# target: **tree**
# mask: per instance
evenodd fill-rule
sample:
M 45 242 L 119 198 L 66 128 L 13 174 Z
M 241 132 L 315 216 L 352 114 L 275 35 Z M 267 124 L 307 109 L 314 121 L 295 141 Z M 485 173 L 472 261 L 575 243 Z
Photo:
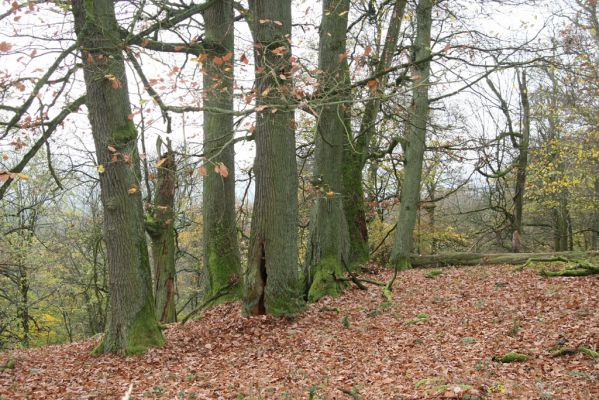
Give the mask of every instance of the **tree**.
M 516 253 L 520 252 L 523 221 L 523 211 L 526 180 L 528 165 L 528 150 L 530 139 L 530 106 L 529 102 L 526 71 L 516 71 L 519 93 L 521 109 L 520 132 L 516 132 L 514 126 L 509 105 L 502 95 L 489 78 L 487 78 L 487 84 L 498 100 L 500 104 L 500 108 L 506 119 L 507 131 L 500 133 L 499 137 L 509 136 L 511 142 L 514 149 L 518 151 L 513 164 L 504 171 L 496 171 L 493 176 L 485 175 L 488 178 L 492 178 L 503 179 L 511 170 L 514 165 L 516 169 L 516 178 L 514 183 L 513 200 L 513 212 L 508 211 L 507 207 L 502 209 L 510 223 L 510 228 L 512 236 L 511 247 L 512 252 Z
M 373 79 L 369 85 L 372 93 L 365 106 L 363 113 L 359 131 L 354 139 L 348 130 L 345 136 L 347 140 L 344 147 L 343 164 L 343 179 L 345 187 L 344 198 L 345 213 L 350 237 L 350 259 L 352 263 L 357 263 L 367 261 L 369 257 L 368 242 L 368 233 L 366 220 L 362 176 L 365 165 L 371 151 L 370 144 L 375 136 L 378 114 L 382 102 L 381 98 L 384 92 L 388 79 L 387 69 L 391 67 L 396 50 L 407 1 L 403 0 L 395 0 L 382 52 L 378 57 L 378 61 L 374 68 L 373 74 L 378 79 Z
M 326 295 L 336 295 L 343 289 L 344 283 L 340 280 L 349 264 L 349 234 L 344 212 L 342 199 L 345 193 L 342 176 L 343 160 L 343 144 L 347 136 L 351 136 L 350 109 L 351 95 L 346 45 L 348 19 L 350 0 L 324 0 L 322 6 L 322 18 L 320 27 L 319 56 L 319 80 L 318 87 L 321 94 L 330 94 L 325 97 L 324 104 L 318 111 L 315 144 L 315 165 L 312 179 L 315 185 L 320 188 L 319 195 L 315 198 L 310 220 L 310 232 L 305 260 L 305 275 L 307 283 L 309 301 L 314 301 Z
M 204 45 L 207 51 L 203 64 L 204 116 L 203 124 L 204 136 L 204 155 L 214 167 L 217 173 L 208 172 L 205 176 L 203 182 L 203 249 L 206 297 L 211 297 L 222 289 L 239 280 L 241 267 L 235 216 L 235 174 L 233 136 L 233 91 L 234 87 L 233 72 L 234 30 L 233 0 L 223 0 L 214 4 L 204 11 L 205 31 Z M 230 110 L 232 113 L 210 111 L 211 109 Z
M 147 213 L 145 227 L 151 239 L 151 248 L 154 277 L 154 288 L 156 319 L 165 323 L 175 322 L 177 318 L 175 306 L 175 285 L 176 279 L 175 256 L 176 250 L 174 220 L 175 216 L 176 168 L 175 156 L 169 140 L 167 144 L 167 150 L 161 157 L 157 164 L 157 172 L 154 202 Z M 162 150 L 158 148 L 159 155 Z
M 299 277 L 297 231 L 298 216 L 297 203 L 298 178 L 295 151 L 295 117 L 287 99 L 292 92 L 292 64 L 294 60 L 291 53 L 291 0 L 250 0 L 250 22 L 254 37 L 256 112 L 255 140 L 256 156 L 254 164 L 255 178 L 255 191 L 247 271 L 245 275 L 244 308 L 246 313 L 254 315 L 266 313 L 279 316 L 296 314 L 303 306 L 302 288 Z
M 401 189 L 399 214 L 394 245 L 391 256 L 391 263 L 395 269 L 402 269 L 411 267 L 409 258 L 413 243 L 413 232 L 416 220 L 420 199 L 420 191 L 423 161 L 426 141 L 426 132 L 429 113 L 429 89 L 431 42 L 432 8 L 432 0 L 419 0 L 416 11 L 417 29 L 414 45 L 415 53 L 413 72 L 413 97 L 408 129 L 403 146 L 405 155 L 404 170 L 404 181 Z
M 96 152 L 104 216 L 104 237 L 106 244 L 110 299 L 110 306 L 107 331 L 96 351 L 129 354 L 143 352 L 147 347 L 163 345 L 164 340 L 156 319 L 152 291 L 150 266 L 145 237 L 143 213 L 139 184 L 141 176 L 137 146 L 137 133 L 132 121 L 121 41 L 112 1 L 104 0 L 93 1 L 75 0 L 72 5 L 76 32 L 81 51 L 87 95 L 86 101 Z

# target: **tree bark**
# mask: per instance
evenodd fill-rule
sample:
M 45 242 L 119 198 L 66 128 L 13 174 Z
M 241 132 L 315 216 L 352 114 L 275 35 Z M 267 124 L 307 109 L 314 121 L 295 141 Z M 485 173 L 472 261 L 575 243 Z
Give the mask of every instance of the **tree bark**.
M 415 65 L 413 73 L 413 97 L 411 109 L 412 113 L 407 130 L 407 135 L 404 147 L 405 160 L 404 167 L 404 180 L 400 196 L 400 207 L 395 240 L 391 255 L 391 262 L 395 269 L 410 268 L 410 254 L 413 244 L 413 232 L 416 220 L 420 198 L 420 191 L 424 153 L 426 140 L 426 130 L 429 114 L 429 100 L 428 91 L 429 87 L 430 65 L 429 59 L 431 50 L 432 0 L 420 0 L 416 8 L 417 24 L 417 30 L 415 42 Z
M 167 150 L 161 157 L 159 162 L 153 207 L 148 211 L 146 218 L 146 229 L 151 239 L 151 247 L 154 276 L 154 290 L 156 318 L 163 323 L 176 322 L 175 295 L 176 270 L 175 265 L 176 246 L 175 242 L 174 215 L 176 184 L 176 168 L 175 157 L 169 142 Z
M 351 97 L 350 83 L 346 49 L 347 28 L 350 0 L 324 0 L 322 6 L 322 18 L 320 28 L 319 55 L 319 68 L 322 72 L 319 79 L 319 90 L 325 97 L 325 105 L 319 109 L 315 142 L 315 162 L 313 182 L 318 182 L 320 191 L 316 198 L 312 209 L 310 221 L 310 232 L 305 260 L 305 275 L 307 282 L 308 301 L 315 301 L 326 295 L 334 296 L 341 293 L 346 284 L 338 279 L 344 275 L 345 270 L 349 265 L 349 236 L 347 223 L 344 215 L 342 198 L 344 191 L 342 175 L 343 143 L 346 135 L 351 137 L 350 109 Z
M 595 211 L 593 221 L 591 225 L 592 232 L 591 233 L 591 250 L 599 250 L 599 168 L 597 168 L 597 174 L 594 183 L 594 197 Z
M 518 77 L 518 80 L 522 110 L 522 136 L 518 144 L 517 172 L 515 186 L 515 192 L 513 200 L 514 204 L 514 215 L 512 227 L 512 252 L 516 253 L 520 252 L 523 216 L 523 208 L 528 162 L 528 152 L 530 133 L 530 107 L 528 95 L 526 71 L 522 71 L 521 76 Z
M 239 281 L 241 268 L 235 214 L 235 174 L 233 138 L 234 134 L 232 114 L 219 113 L 204 111 L 203 116 L 204 142 L 204 152 L 211 166 L 217 166 L 220 173 L 215 173 L 207 166 L 208 173 L 203 180 L 203 233 L 204 297 L 209 298 L 230 284 L 231 280 Z M 205 108 L 215 108 L 233 111 L 234 74 L 233 70 L 234 38 L 234 17 L 232 0 L 224 0 L 215 3 L 203 13 L 205 28 L 205 41 L 208 56 L 203 64 L 203 98 Z M 221 299 L 234 299 L 240 296 L 239 284 Z
M 164 340 L 155 316 L 150 267 L 145 235 L 141 193 L 138 186 L 140 180 L 139 155 L 137 149 L 137 132 L 130 118 L 131 114 L 121 42 L 114 10 L 114 2 L 107 0 L 74 0 L 72 4 L 76 33 L 81 45 L 82 58 L 87 95 L 86 100 L 100 174 L 100 184 L 104 216 L 104 237 L 106 244 L 110 300 L 107 331 L 95 352 L 111 352 L 123 354 L 133 354 L 143 352 L 147 347 L 163 345 Z
M 345 187 L 344 208 L 350 239 L 350 260 L 352 264 L 362 263 L 369 259 L 368 240 L 368 234 L 365 210 L 364 191 L 362 175 L 369 153 L 370 142 L 376 133 L 376 124 L 382 95 L 388 79 L 387 74 L 383 74 L 378 80 L 370 100 L 366 103 L 358 135 L 354 138 L 348 133 L 345 137 L 343 160 L 343 179 Z M 375 70 L 376 75 L 390 68 L 396 49 L 407 0 L 396 0 L 388 28 L 382 53 Z
M 298 182 L 295 149 L 295 122 L 293 110 L 288 107 L 287 96 L 292 93 L 291 22 L 291 0 L 253 0 L 249 2 L 254 39 L 256 105 L 257 105 L 255 134 L 256 156 L 254 167 L 256 181 L 247 271 L 245 275 L 244 294 L 244 313 L 255 315 L 268 313 L 276 316 L 295 315 L 304 307 L 302 285 L 299 278 L 298 251 L 298 219 L 297 200 Z

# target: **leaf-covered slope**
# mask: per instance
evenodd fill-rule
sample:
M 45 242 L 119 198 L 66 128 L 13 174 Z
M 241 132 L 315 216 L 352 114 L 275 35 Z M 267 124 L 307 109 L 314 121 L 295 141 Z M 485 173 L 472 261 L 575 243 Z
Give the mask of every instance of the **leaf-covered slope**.
M 384 305 L 379 287 L 371 286 L 367 292 L 350 288 L 343 296 L 314 303 L 298 320 L 283 320 L 266 317 L 242 318 L 238 305 L 221 305 L 207 312 L 203 319 L 183 325 L 173 325 L 166 331 L 167 345 L 162 349 L 152 349 L 142 356 L 125 359 L 109 355 L 94 357 L 89 355 L 97 340 L 0 354 L 0 365 L 12 357 L 16 368 L 0 371 L 0 395 L 7 399 L 33 398 L 50 399 L 120 398 L 133 383 L 133 398 L 228 399 L 308 399 L 311 392 L 314 399 L 395 399 L 462 398 L 467 394 L 472 398 L 546 398 L 591 399 L 599 397 L 599 363 L 583 351 L 554 356 L 556 348 L 585 346 L 595 350 L 599 344 L 599 280 L 592 277 L 574 278 L 543 278 L 533 271 L 515 272 L 509 266 L 445 268 L 441 274 L 426 278 L 427 271 L 412 270 L 401 273 L 396 283 L 394 305 Z M 503 363 L 492 360 L 509 352 L 516 352 L 529 356 L 524 362 Z M 388 278 L 388 273 L 378 271 L 373 278 L 381 280 Z

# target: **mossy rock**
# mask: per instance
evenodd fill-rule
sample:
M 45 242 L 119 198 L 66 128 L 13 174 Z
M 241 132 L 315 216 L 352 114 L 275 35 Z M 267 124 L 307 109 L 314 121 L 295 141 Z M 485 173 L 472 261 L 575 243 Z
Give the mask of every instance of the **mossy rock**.
M 529 357 L 527 355 L 515 352 L 509 352 L 502 355 L 504 356 L 499 357 L 497 356 L 493 357 L 493 361 L 504 363 L 523 362 L 527 361 Z

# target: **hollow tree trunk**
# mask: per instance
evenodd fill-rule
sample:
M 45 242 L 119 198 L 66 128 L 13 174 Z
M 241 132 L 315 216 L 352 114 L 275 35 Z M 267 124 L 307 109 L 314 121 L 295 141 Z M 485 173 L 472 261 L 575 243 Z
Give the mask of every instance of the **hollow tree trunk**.
M 416 220 L 420 198 L 420 190 L 426 138 L 426 130 L 429 113 L 429 104 L 428 91 L 430 71 L 430 63 L 429 59 L 431 52 L 430 46 L 432 18 L 432 0 L 419 0 L 417 7 L 417 30 L 415 42 L 415 65 L 413 75 L 413 97 L 411 111 L 411 116 L 404 147 L 405 160 L 404 167 L 404 180 L 400 196 L 400 207 L 395 240 L 391 255 L 391 262 L 395 269 L 410 268 L 410 254 L 413 244 L 413 232 Z
M 86 100 L 99 169 L 101 194 L 104 214 L 104 236 L 107 254 L 108 283 L 110 302 L 107 331 L 95 352 L 112 352 L 124 354 L 142 353 L 147 347 L 163 345 L 164 340 L 155 316 L 150 267 L 145 235 L 141 195 L 138 185 L 140 181 L 139 155 L 137 149 L 137 132 L 130 118 L 131 114 L 121 42 L 114 10 L 114 2 L 107 0 L 73 0 L 72 4 L 76 33 L 81 43 L 82 58 L 87 95 Z
M 206 298 L 213 296 L 232 282 L 239 281 L 241 267 L 235 216 L 235 179 L 234 148 L 232 143 L 234 132 L 232 114 L 204 111 L 204 152 L 211 166 L 217 166 L 220 173 L 214 173 L 210 167 L 203 181 L 203 263 L 205 276 L 203 285 Z M 233 92 L 234 78 L 233 74 L 234 30 L 233 0 L 224 0 L 215 3 L 203 13 L 205 28 L 205 43 L 208 56 L 204 62 L 203 90 L 204 106 L 208 108 L 215 108 L 233 111 Z M 223 299 L 231 299 L 238 298 L 240 294 L 240 285 L 236 285 Z
M 334 105 L 325 105 L 319 109 L 315 142 L 315 163 L 313 181 L 318 181 L 321 189 L 320 195 L 316 197 L 311 213 L 310 224 L 310 232 L 305 261 L 305 276 L 307 281 L 308 301 L 315 301 L 326 295 L 338 295 L 343 289 L 346 283 L 338 279 L 344 275 L 345 269 L 349 264 L 349 233 L 343 209 L 342 196 L 344 192 L 342 175 L 343 144 L 345 136 L 351 134 L 349 115 L 351 92 L 349 88 L 349 66 L 345 56 L 349 6 L 350 0 L 324 0 L 322 6 L 322 18 L 320 27 L 319 62 L 319 69 L 323 71 L 319 80 L 319 90 L 321 95 L 326 97 L 325 102 Z
M 350 260 L 353 265 L 367 261 L 369 257 L 367 224 L 366 219 L 362 175 L 369 153 L 369 145 L 376 132 L 376 122 L 380 108 L 381 98 L 389 76 L 385 74 L 378 78 L 371 99 L 366 103 L 358 135 L 354 138 L 348 133 L 345 137 L 343 161 L 343 180 L 345 188 L 344 207 L 350 238 Z M 396 0 L 394 6 L 380 60 L 375 69 L 375 75 L 380 74 L 390 67 L 396 50 L 400 30 L 407 1 L 403 0 Z
M 157 168 L 158 169 L 153 207 L 148 212 L 146 218 L 146 229 L 151 239 L 151 247 L 154 278 L 155 311 L 157 319 L 164 323 L 176 322 L 175 295 L 175 281 L 176 277 L 175 258 L 176 253 L 174 219 L 175 194 L 176 188 L 176 168 L 175 157 L 169 142 L 167 152 L 162 155 Z
M 251 0 L 249 4 L 253 24 L 257 106 L 255 135 L 256 153 L 254 168 L 256 181 L 247 271 L 244 275 L 244 309 L 247 314 L 295 315 L 304 305 L 298 265 L 298 219 L 297 200 L 298 182 L 295 149 L 295 122 L 293 110 L 288 109 L 286 97 L 292 92 L 291 55 L 291 0 Z

